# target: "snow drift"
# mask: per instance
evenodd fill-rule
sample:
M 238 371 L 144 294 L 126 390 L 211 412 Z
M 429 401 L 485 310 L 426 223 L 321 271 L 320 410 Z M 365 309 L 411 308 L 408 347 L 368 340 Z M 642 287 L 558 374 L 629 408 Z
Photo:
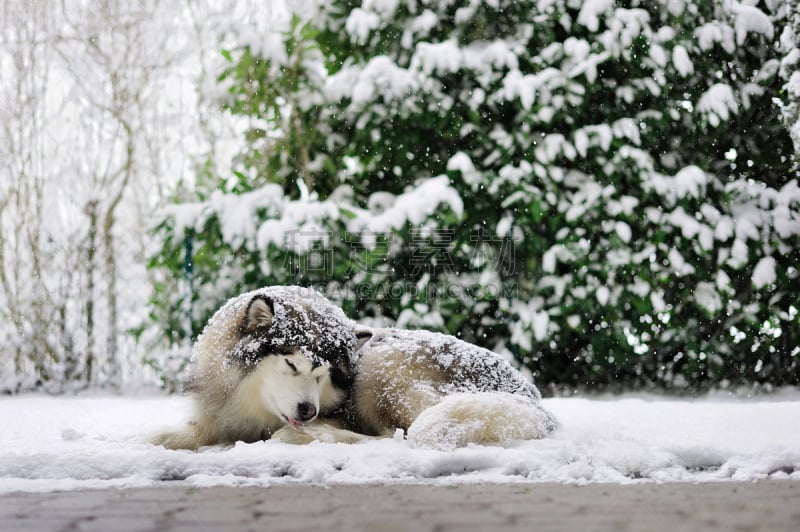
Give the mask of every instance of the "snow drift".
M 591 483 L 746 481 L 769 478 L 800 478 L 800 394 L 793 391 L 755 400 L 715 397 L 698 400 L 671 400 L 650 396 L 597 399 L 573 398 L 545 399 L 542 404 L 556 415 L 563 425 L 550 438 L 495 447 L 472 446 L 449 452 L 411 448 L 402 436 L 355 445 L 320 443 L 298 446 L 269 441 L 193 452 L 168 450 L 145 443 L 146 436 L 189 418 L 190 401 L 182 397 L 58 397 L 26 396 L 0 399 L 0 493 L 116 487 L 121 488 L 163 485 L 220 486 L 265 486 L 286 483 L 352 484 L 363 483 L 417 483 L 534 482 Z

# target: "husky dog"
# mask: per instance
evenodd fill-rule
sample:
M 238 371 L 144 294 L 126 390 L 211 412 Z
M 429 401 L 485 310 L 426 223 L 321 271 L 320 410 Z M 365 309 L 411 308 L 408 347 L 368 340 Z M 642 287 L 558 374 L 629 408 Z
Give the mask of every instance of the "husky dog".
M 388 436 L 398 429 L 405 431 L 411 446 L 450 449 L 474 443 L 494 444 L 512 441 L 543 438 L 558 426 L 556 419 L 539 404 L 540 392 L 500 355 L 450 336 L 421 330 L 377 329 L 357 328 L 360 346 L 355 355 L 355 374 L 351 396 L 341 411 L 343 424 L 357 433 L 322 426 L 286 428 L 278 436 L 280 440 L 300 443 L 314 439 L 333 441 L 355 441 L 372 436 Z M 287 431 L 295 435 L 288 438 Z
M 188 387 L 195 401 L 195 416 L 186 428 L 157 436 L 152 443 L 174 449 L 195 449 L 201 446 L 268 439 L 279 429 L 287 425 L 296 427 L 331 413 L 345 401 L 352 384 L 351 358 L 357 342 L 353 324 L 340 309 L 314 290 L 300 287 L 267 287 L 235 297 L 222 306 L 209 321 L 194 348 L 191 380 Z

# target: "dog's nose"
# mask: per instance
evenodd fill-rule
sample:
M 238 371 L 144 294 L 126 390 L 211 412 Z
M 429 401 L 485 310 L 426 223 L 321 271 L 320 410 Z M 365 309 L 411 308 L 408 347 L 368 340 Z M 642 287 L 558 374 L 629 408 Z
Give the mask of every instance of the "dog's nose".
M 308 421 L 314 418 L 317 414 L 317 410 L 314 404 L 306 402 L 298 404 L 298 419 L 303 422 Z

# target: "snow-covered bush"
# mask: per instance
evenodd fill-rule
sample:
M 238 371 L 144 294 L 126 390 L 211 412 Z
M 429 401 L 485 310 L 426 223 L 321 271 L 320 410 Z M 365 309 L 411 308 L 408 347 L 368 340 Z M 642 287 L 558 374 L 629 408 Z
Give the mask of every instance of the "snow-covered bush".
M 780 35 L 779 49 L 783 54 L 780 66 L 780 76 L 784 83 L 780 95 L 781 106 L 786 124 L 790 132 L 795 148 L 795 154 L 800 155 L 800 6 L 796 3 L 788 2 L 777 13 L 776 18 L 782 19 L 783 29 Z M 800 164 L 800 156 L 796 160 Z
M 720 0 L 699 4 L 681 1 L 474 0 L 470 2 L 367 0 L 308 3 L 279 37 L 251 30 L 239 49 L 226 51 L 231 66 L 222 76 L 228 109 L 256 124 L 243 141 L 235 178 L 217 179 L 219 189 L 198 203 L 176 206 L 162 225 L 166 245 L 154 264 L 180 271 L 184 234 L 195 235 L 195 330 L 224 298 L 263 284 L 299 283 L 319 286 L 356 318 L 441 329 L 515 357 L 542 383 L 590 386 L 658 384 L 672 389 L 746 382 L 800 383 L 800 320 L 796 294 L 800 292 L 800 188 L 791 166 L 792 142 L 780 119 L 781 64 L 776 46 L 787 18 L 779 2 Z M 174 324 L 182 305 L 178 290 L 157 290 L 154 315 L 166 325 Z

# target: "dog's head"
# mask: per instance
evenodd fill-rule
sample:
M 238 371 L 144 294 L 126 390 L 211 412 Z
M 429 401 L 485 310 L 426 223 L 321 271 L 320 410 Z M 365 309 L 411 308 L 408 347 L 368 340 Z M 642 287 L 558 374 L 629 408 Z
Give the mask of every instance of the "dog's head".
M 334 385 L 331 378 L 331 366 L 327 363 L 319 364 L 300 350 L 288 351 L 284 352 L 276 351 L 261 359 L 253 370 L 259 384 L 258 393 L 262 404 L 270 412 L 293 426 L 297 426 L 314 419 L 322 412 L 332 411 L 342 403 L 346 396 L 347 391 Z
M 345 400 L 353 379 L 352 357 L 358 342 L 351 323 L 340 309 L 319 294 L 310 290 L 302 293 L 290 290 L 267 289 L 250 294 L 246 302 L 245 312 L 241 314 L 236 345 L 231 350 L 229 363 L 237 365 L 244 375 L 256 376 L 259 383 L 259 395 L 265 407 L 288 423 L 295 425 L 312 420 L 319 414 L 332 411 Z

